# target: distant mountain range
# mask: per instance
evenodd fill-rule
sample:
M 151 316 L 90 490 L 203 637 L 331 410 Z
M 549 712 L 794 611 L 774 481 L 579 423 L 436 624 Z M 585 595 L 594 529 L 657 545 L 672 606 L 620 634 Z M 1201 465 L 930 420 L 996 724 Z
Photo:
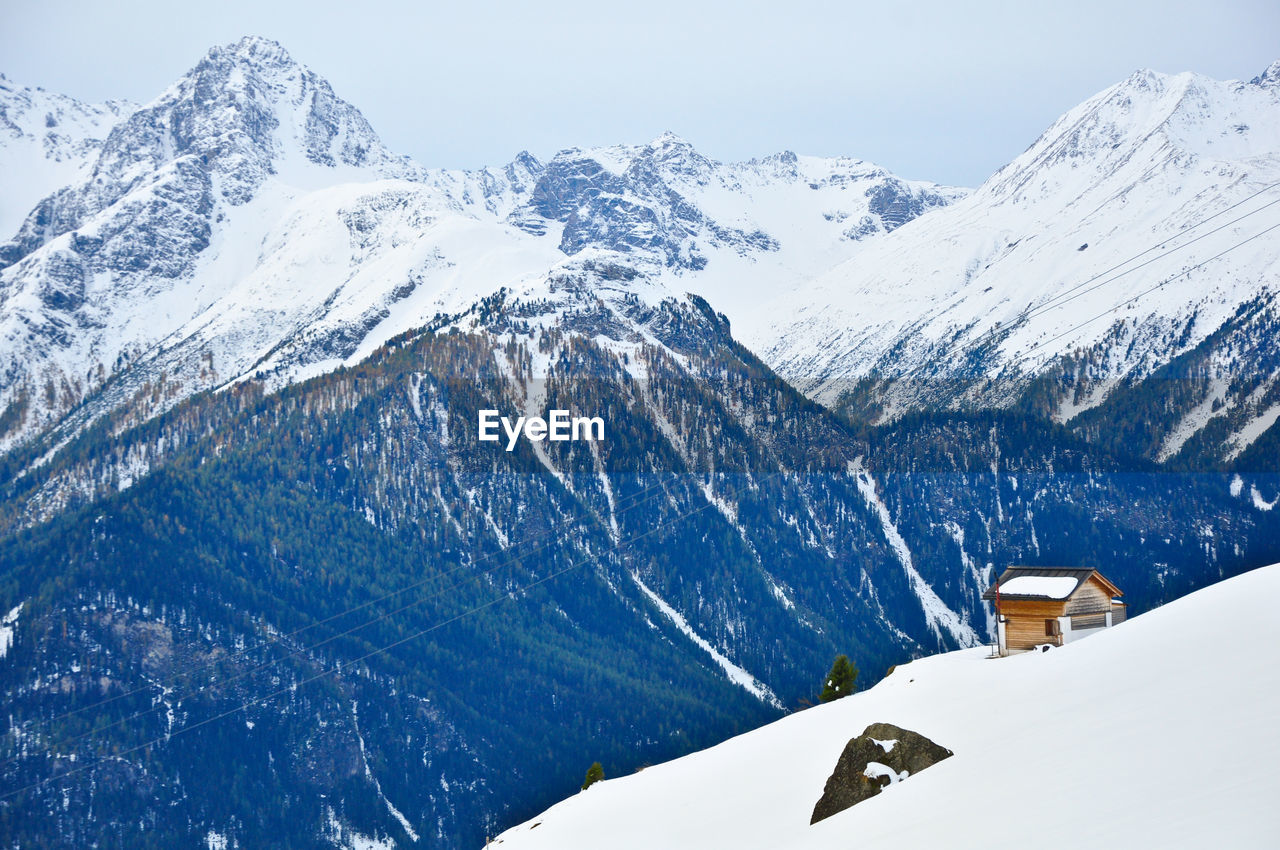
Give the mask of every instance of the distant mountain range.
M 568 151 L 474 172 L 432 171 L 387 150 L 358 111 L 274 42 L 252 38 L 213 51 L 151 104 L 93 107 L 3 82 L 1 163 L 41 162 L 0 257 L 0 608 L 0 687 L 10 708 L 0 770 L 0 843 L 348 847 L 474 844 L 571 791 L 594 759 L 631 770 L 753 727 L 810 698 L 835 653 L 849 653 L 872 683 L 895 662 L 985 641 L 993 624 L 980 592 L 1010 562 L 1099 564 L 1138 612 L 1280 556 L 1271 290 L 1277 243 L 1258 235 L 1273 219 L 1275 70 L 1240 85 L 1142 73 L 1072 112 L 976 193 L 902 179 L 864 161 L 783 155 L 718 164 L 669 133 L 643 145 Z M 602 443 L 520 441 L 513 451 L 477 439 L 477 411 L 539 416 L 556 407 L 605 420 Z M 1204 260 L 1190 275 L 1094 324 L 1068 327 Z M 1095 275 L 1162 239 L 1145 265 L 1113 283 Z
M 272 387 L 358 360 L 391 337 L 500 291 L 544 292 L 547 278 L 605 257 L 633 266 L 643 281 L 626 289 L 654 303 L 695 290 L 718 302 L 753 300 L 848 257 L 859 243 L 963 194 L 930 184 L 907 182 L 861 160 L 801 158 L 789 153 L 733 166 L 713 163 L 676 136 L 665 135 L 644 146 L 564 151 L 545 164 L 524 153 L 503 168 L 471 172 L 430 171 L 387 151 L 359 112 L 271 41 L 249 39 L 214 51 L 155 101 L 135 110 L 117 106 L 114 127 L 99 141 L 105 119 L 85 124 L 84 137 L 56 149 L 69 165 L 50 180 L 84 176 L 65 185 L 51 182 L 12 240 L 0 247 L 0 345 L 9 357 L 0 382 L 0 409 L 10 408 L 0 449 L 52 432 L 69 435 L 105 412 L 132 404 L 141 419 L 191 394 L 251 375 L 270 375 Z M 8 157 L 28 159 L 49 140 L 33 130 L 5 141 Z M 165 383 L 162 403 L 137 409 L 133 401 L 143 384 Z M 11 88 L 1 93 L 13 104 L 42 103 L 43 93 Z M 63 104 L 64 111 L 101 117 L 108 109 Z
M 8 417 L 0 446 L 13 446 L 47 432 L 70 433 L 164 379 L 163 408 L 179 398 L 250 375 L 271 375 L 272 387 L 360 359 L 387 339 L 498 292 L 542 290 L 552 272 L 602 255 L 632 267 L 642 282 L 626 288 L 654 302 L 695 291 L 730 318 L 740 339 L 810 396 L 874 421 L 914 409 L 1029 405 L 1094 437 L 1109 429 L 1108 396 L 1129 397 L 1173 367 L 1185 384 L 1141 449 L 1150 458 L 1220 461 L 1241 454 L 1276 421 L 1275 371 L 1262 344 L 1274 318 L 1280 191 L 1280 63 L 1246 84 L 1141 71 L 1064 115 L 1022 155 L 973 193 L 900 179 L 864 161 L 778 155 L 750 163 L 716 164 L 670 133 L 642 146 L 563 151 L 545 164 L 524 153 L 504 167 L 473 172 L 432 171 L 387 151 L 359 112 L 272 42 L 249 39 L 211 52 L 191 72 L 145 108 L 116 102 L 99 107 L 5 83 L 3 163 L 26 184 L 6 198 L 0 221 L 16 222 L 20 205 L 36 204 L 1 251 L 0 341 L 11 356 L 0 392 Z
M 758 337 L 759 351 L 779 372 L 813 397 L 875 422 L 917 409 L 1026 408 L 1070 425 L 1089 439 L 1160 461 L 1196 467 L 1237 458 L 1270 430 L 1266 452 L 1273 456 L 1280 395 L 1274 346 L 1280 285 L 1280 66 L 1279 61 L 1250 82 L 1222 82 L 1193 74 L 1166 75 L 1142 70 L 1066 113 L 1021 155 L 964 199 L 866 246 L 856 256 L 790 292 L 773 325 Z

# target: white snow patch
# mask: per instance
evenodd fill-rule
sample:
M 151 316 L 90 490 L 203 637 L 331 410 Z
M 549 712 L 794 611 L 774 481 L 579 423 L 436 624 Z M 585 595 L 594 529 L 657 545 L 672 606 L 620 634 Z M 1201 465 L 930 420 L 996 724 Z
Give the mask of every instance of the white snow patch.
M 967 570 L 976 589 L 983 590 L 988 582 L 983 571 L 969 554 L 964 550 L 965 536 L 963 528 L 957 523 L 949 521 L 944 524 L 946 529 L 957 545 L 960 553 L 962 567 Z M 994 612 L 986 605 L 982 606 L 985 618 L 985 632 L 989 637 L 995 634 L 995 627 Z M 1034 526 L 1032 524 L 1032 542 L 1038 547 L 1035 540 Z M 1012 476 L 1010 481 L 1017 481 Z
M 710 481 L 706 481 L 701 484 L 704 497 L 740 532 L 745 534 L 745 530 L 739 525 L 738 520 L 737 506 L 715 494 Z
M 383 800 L 389 812 L 401 825 L 412 841 L 416 843 L 419 839 L 418 835 L 404 815 L 383 795 Z
M 391 802 L 382 789 L 379 781 L 372 771 L 368 762 L 365 742 L 359 728 L 358 705 L 352 702 L 353 726 L 358 742 L 366 777 L 371 780 L 378 795 L 382 800 L 388 811 L 402 826 L 413 842 L 417 842 L 420 838 L 407 819 Z
M 887 507 L 878 495 L 874 481 L 863 465 L 861 456 L 849 462 L 849 473 L 854 476 L 858 489 L 878 516 L 890 546 L 898 557 L 913 591 L 919 599 L 928 627 L 941 639 L 944 628 L 960 646 L 975 646 L 980 642 L 976 632 L 945 604 L 932 588 L 915 569 L 909 548 L 894 524 Z
M 795 607 L 794 603 L 789 597 L 783 588 L 777 583 L 770 579 L 768 583 L 772 594 L 786 609 L 791 610 Z
M 391 838 L 381 839 L 372 838 L 364 835 L 340 821 L 332 808 L 327 806 L 327 836 L 339 847 L 349 850 L 395 850 L 396 844 Z
M 1178 453 L 1190 437 L 1202 430 L 1211 418 L 1231 408 L 1230 404 L 1223 405 L 1228 392 L 1229 382 L 1221 378 L 1214 378 L 1206 397 L 1194 408 L 1185 415 L 1182 419 L 1166 436 L 1157 455 L 1157 459 L 1162 463 Z
M 1050 576 L 1018 576 L 1000 585 L 1000 593 L 1011 595 L 1038 596 L 1053 599 L 1065 599 L 1072 593 L 1078 584 L 1078 579 L 1070 577 Z
M 897 739 L 882 740 L 871 738 L 872 741 L 883 749 L 886 754 L 890 753 L 893 749 L 897 742 Z
M 595 442 L 589 442 L 588 444 L 602 489 L 608 506 L 610 531 L 612 539 L 617 543 L 620 539 L 620 531 L 617 519 L 615 495 L 598 447 Z
M 700 648 L 711 656 L 732 682 L 742 687 L 761 701 L 780 709 L 784 706 L 769 688 L 718 651 L 692 629 L 683 616 L 647 586 L 643 583 L 638 574 L 633 572 L 630 577 L 650 601 L 654 603 L 671 622 Z
M 892 785 L 908 778 L 909 772 L 904 770 L 899 773 L 894 771 L 886 765 L 873 761 L 868 763 L 864 771 L 864 775 L 870 779 L 877 779 L 881 777 L 888 777 L 890 781 L 889 784 Z
M 1275 404 L 1245 425 L 1225 442 L 1233 447 L 1225 456 L 1227 460 L 1232 460 L 1238 456 L 1251 445 L 1280 419 L 1280 404 Z
M 4 658 L 14 642 L 17 621 L 25 602 L 23 602 L 11 609 L 0 622 L 0 659 Z
M 1280 501 L 1280 494 L 1269 502 L 1264 499 L 1256 486 L 1251 485 L 1250 489 L 1251 493 L 1252 502 L 1255 508 L 1264 511 L 1271 511 Z

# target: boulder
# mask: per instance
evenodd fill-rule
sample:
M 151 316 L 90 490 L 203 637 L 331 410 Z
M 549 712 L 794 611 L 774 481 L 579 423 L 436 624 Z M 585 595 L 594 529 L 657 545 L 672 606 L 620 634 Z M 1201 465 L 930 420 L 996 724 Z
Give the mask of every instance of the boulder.
M 813 810 L 811 825 L 878 794 L 884 787 L 902 780 L 952 755 L 951 751 L 915 732 L 885 723 L 875 723 L 868 726 L 862 734 L 848 741 L 825 785 L 823 794 Z

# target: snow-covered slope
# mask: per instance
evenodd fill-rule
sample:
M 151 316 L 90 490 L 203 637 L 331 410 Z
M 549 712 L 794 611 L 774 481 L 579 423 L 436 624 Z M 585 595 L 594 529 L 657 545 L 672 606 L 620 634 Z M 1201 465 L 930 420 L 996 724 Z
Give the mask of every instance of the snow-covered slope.
M 135 105 L 122 101 L 109 101 L 103 104 L 87 104 L 67 96 L 17 85 L 0 74 L 0 180 L 4 188 L 0 195 L 0 239 L 6 239 L 14 233 L 32 207 L 45 196 L 64 186 L 80 182 L 87 176 L 105 139 L 112 128 L 136 109 Z
M 1168 75 L 1141 70 L 1060 117 L 1029 149 L 961 202 L 908 224 L 810 283 L 793 289 L 771 308 L 778 321 L 753 341 L 785 376 L 820 400 L 835 403 L 845 391 L 864 391 L 852 401 L 875 417 L 925 405 L 1010 405 L 1033 376 L 1063 366 L 1065 355 L 1077 355 L 1067 370 L 1072 397 L 1055 398 L 1052 413 L 1064 421 L 1100 402 L 1120 376 L 1144 377 L 1238 317 L 1242 305 L 1257 304 L 1263 313 L 1239 324 L 1236 349 L 1219 348 L 1212 367 L 1224 385 L 1255 360 L 1249 348 L 1276 313 L 1275 293 L 1280 281 L 1280 61 L 1250 82 L 1221 82 L 1190 73 Z M 1198 428 L 1193 427 L 1162 452 L 1168 454 Z
M 622 252 L 675 293 L 697 292 L 730 317 L 737 337 L 752 341 L 771 323 L 770 303 L 780 294 L 859 252 L 864 245 L 933 209 L 965 196 L 966 190 L 901 179 L 871 163 L 847 157 L 822 158 L 783 153 L 742 163 L 719 163 L 702 156 L 687 142 L 668 132 L 646 145 L 563 151 L 549 163 L 528 204 L 514 215 L 525 227 L 545 215 L 565 222 L 560 246 L 569 255 L 588 247 Z
M 1045 652 L 989 661 L 983 649 L 963 650 L 902 665 L 870 691 L 799 713 L 712 748 L 626 777 L 605 781 L 499 836 L 491 846 L 512 850 L 606 846 L 620 848 L 829 848 L 866 847 L 1021 847 L 1032 834 L 1048 846 L 1086 846 L 1102 836 L 1113 846 L 1265 848 L 1280 841 L 1280 813 L 1275 806 L 1280 743 L 1272 710 L 1280 694 L 1280 651 L 1271 634 L 1272 601 L 1280 596 L 1280 564 L 1224 581 L 1084 641 Z M 810 827 L 810 814 L 846 741 L 874 722 L 889 722 L 921 733 L 955 752 L 954 756 L 844 812 Z

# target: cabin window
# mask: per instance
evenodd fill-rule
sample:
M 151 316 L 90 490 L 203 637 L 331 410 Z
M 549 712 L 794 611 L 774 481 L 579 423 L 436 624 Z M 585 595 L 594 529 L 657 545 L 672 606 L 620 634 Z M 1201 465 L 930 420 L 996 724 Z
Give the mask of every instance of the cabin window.
M 1060 633 L 1060 622 L 1056 619 L 1045 619 L 1045 636 L 1058 636 Z

